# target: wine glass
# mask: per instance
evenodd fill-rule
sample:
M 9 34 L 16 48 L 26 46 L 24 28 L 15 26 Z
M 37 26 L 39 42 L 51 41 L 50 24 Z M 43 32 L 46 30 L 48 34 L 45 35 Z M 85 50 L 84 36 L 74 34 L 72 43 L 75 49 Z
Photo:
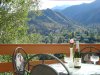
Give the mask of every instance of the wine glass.
M 92 54 L 92 56 L 90 56 L 90 59 L 95 65 L 98 60 L 99 62 L 99 56 L 95 54 Z

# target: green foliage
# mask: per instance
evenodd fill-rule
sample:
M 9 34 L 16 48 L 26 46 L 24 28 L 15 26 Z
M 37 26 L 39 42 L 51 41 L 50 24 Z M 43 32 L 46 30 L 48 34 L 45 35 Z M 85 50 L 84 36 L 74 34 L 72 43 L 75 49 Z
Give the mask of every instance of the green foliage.
M 28 27 L 27 24 L 28 18 L 27 18 L 29 10 L 30 10 L 30 8 L 34 11 L 32 12 L 36 12 L 38 9 L 37 10 L 39 0 L 38 2 L 38 0 L 34 2 L 33 2 L 30 0 L 3 0 L 1 1 L 0 2 L 0 6 L 1 4 L 0 9 L 0 43 L 19 43 L 16 41 L 18 41 L 22 38 L 28 35 L 27 32 Z M 32 9 L 33 4 L 34 6 Z
M 23 37 L 27 39 L 26 40 L 22 40 L 22 44 L 23 42 L 26 43 L 41 43 L 43 38 L 41 37 L 43 36 L 37 33 L 33 33 L 31 34 L 27 35 L 29 36 Z

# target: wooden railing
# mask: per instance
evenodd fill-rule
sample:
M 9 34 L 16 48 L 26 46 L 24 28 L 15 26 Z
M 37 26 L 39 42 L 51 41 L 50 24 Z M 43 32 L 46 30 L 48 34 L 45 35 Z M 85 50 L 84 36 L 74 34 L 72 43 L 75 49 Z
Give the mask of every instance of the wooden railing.
M 16 49 L 14 48 L 21 47 L 25 50 L 25 52 L 28 54 L 41 54 L 44 53 L 42 54 L 47 53 L 54 54 L 63 53 L 69 56 L 70 52 L 69 47 L 70 47 L 69 44 L 0 44 L 0 56 L 11 55 L 12 55 L 14 50 Z M 7 61 L 3 62 L 5 61 L 1 62 L 0 60 L 0 72 L 13 72 L 14 70 L 12 64 L 12 63 L 10 60 L 9 62 Z M 80 47 L 81 49 L 87 46 L 92 46 L 97 48 L 100 49 L 100 44 L 80 44 Z M 52 60 L 54 61 L 50 60 L 47 60 L 49 61 L 45 61 L 45 63 L 50 63 L 48 64 L 53 63 L 57 61 Z M 35 63 L 39 63 L 42 61 L 35 61 L 32 63 L 37 64 Z

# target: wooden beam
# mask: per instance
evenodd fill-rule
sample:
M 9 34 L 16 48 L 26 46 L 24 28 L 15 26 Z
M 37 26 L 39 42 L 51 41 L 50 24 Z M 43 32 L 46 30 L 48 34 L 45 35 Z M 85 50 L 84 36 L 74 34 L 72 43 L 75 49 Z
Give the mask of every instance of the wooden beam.
M 12 62 L 3 62 L 5 63 L 0 63 L 0 72 L 14 72 L 14 71 L 13 67 Z M 37 61 L 31 61 L 30 64 L 34 66 L 35 65 L 44 63 L 40 60 L 35 60 Z M 54 60 L 45 60 L 44 62 L 45 64 L 49 64 L 58 63 L 58 61 Z M 62 59 L 62 61 L 63 61 L 63 60 Z
M 69 53 L 69 45 L 67 44 L 0 44 L 0 55 L 12 55 L 12 54 L 15 49 L 15 48 L 20 47 L 21 47 L 27 52 L 25 53 L 32 54 L 36 54 L 49 53 L 55 54 L 56 53 Z
M 13 70 L 12 63 L 10 62 L 6 63 L 0 63 L 0 72 L 13 72 Z
M 69 53 L 70 52 L 69 48 L 69 44 L 0 44 L 0 55 L 12 55 L 13 51 L 16 49 L 14 48 L 21 47 L 28 53 L 26 54 L 36 54 L 49 53 L 53 54 L 58 53 Z M 100 44 L 80 44 L 80 49 L 81 49 L 87 46 L 93 46 L 99 49 L 100 49 Z

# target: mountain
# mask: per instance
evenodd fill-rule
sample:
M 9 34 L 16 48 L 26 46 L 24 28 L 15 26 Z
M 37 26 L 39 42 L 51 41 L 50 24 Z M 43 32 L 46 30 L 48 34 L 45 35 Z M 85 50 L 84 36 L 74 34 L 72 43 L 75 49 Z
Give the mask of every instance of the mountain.
M 56 12 L 50 9 L 45 9 L 47 10 L 43 10 L 41 15 L 37 16 L 35 16 L 33 12 L 30 12 L 29 14 L 30 22 L 29 20 L 29 25 L 34 26 L 39 33 L 47 35 L 48 34 L 51 32 L 55 32 L 53 33 L 58 32 L 60 32 L 65 29 L 65 30 L 70 32 L 71 30 L 72 32 L 77 30 L 78 29 L 82 30 L 82 27 L 78 25 L 76 24 L 78 23 L 76 23 L 68 18 L 67 18 L 60 13 L 58 12 Z
M 99 16 L 100 10 L 100 0 L 97 0 L 91 3 L 87 4 L 85 4 L 77 5 L 66 8 L 65 9 L 61 11 L 63 15 L 72 19 L 78 22 L 85 24 L 91 24 L 96 23 L 100 23 L 100 14 Z

